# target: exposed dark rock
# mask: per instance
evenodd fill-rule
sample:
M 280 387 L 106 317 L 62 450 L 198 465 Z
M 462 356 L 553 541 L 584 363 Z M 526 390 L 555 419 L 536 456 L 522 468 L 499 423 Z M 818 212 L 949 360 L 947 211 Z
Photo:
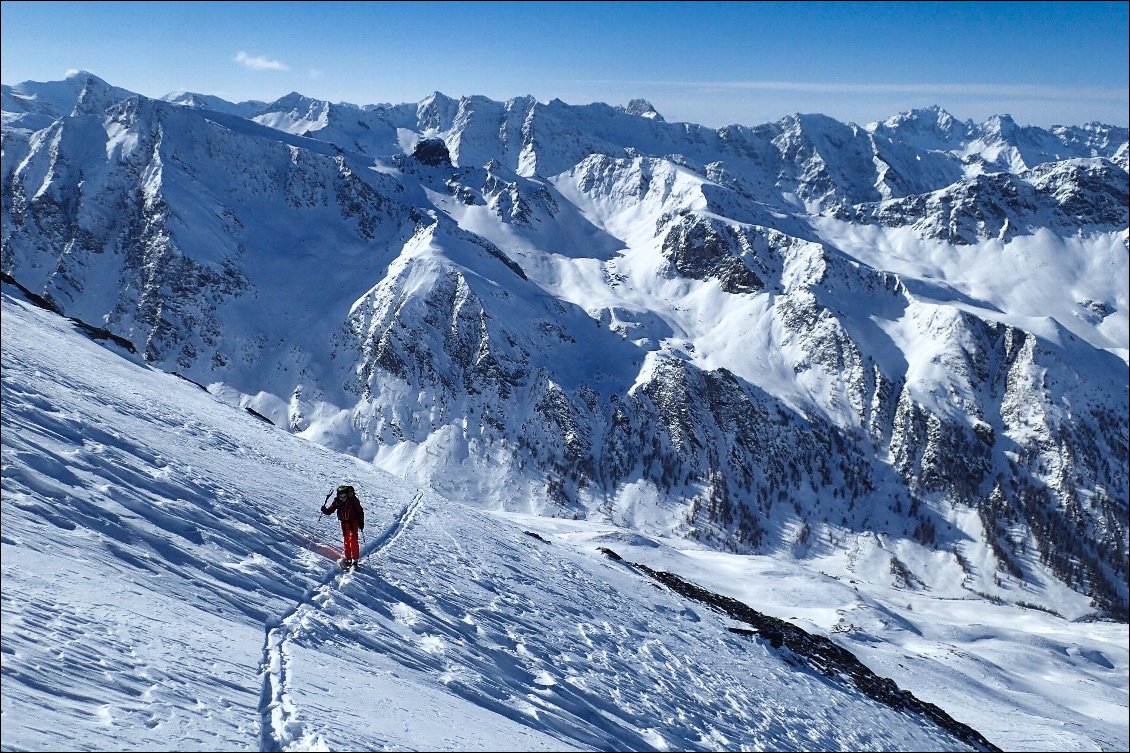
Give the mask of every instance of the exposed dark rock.
M 421 139 L 416 145 L 413 151 L 413 157 L 423 164 L 434 167 L 443 165 L 452 166 L 451 156 L 446 143 L 441 139 L 435 138 Z
M 34 293 L 29 290 L 21 284 L 13 277 L 6 273 L 0 273 L 3 281 L 16 287 L 30 302 L 39 307 L 63 316 L 63 312 L 57 304 L 47 298 Z
M 74 317 L 67 317 L 79 330 L 92 339 L 98 341 L 110 341 L 131 353 L 136 354 L 137 352 L 132 342 L 111 332 L 104 328 L 93 326 Z M 0 273 L 4 282 L 16 286 L 30 302 L 39 307 L 60 315 L 64 315 L 63 310 L 57 304 L 46 298 L 30 291 L 7 273 Z
M 663 242 L 663 253 L 681 275 L 695 279 L 717 279 L 724 291 L 735 294 L 756 292 L 764 287 L 764 282 L 740 259 L 740 246 L 732 231 L 710 221 L 689 217 L 674 225 L 668 232 Z
M 248 406 L 245 406 L 245 410 L 249 413 L 262 421 L 274 426 L 274 422 L 270 419 L 252 408 Z

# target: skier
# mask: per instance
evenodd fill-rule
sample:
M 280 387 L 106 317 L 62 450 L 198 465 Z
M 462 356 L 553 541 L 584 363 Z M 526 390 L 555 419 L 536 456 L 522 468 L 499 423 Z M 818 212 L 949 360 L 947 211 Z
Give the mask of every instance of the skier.
M 361 503 L 352 486 L 348 485 L 339 485 L 337 489 L 337 493 L 333 501 L 322 505 L 321 512 L 326 515 L 336 512 L 341 526 L 344 542 L 344 558 L 341 563 L 342 568 L 347 570 L 357 565 L 359 557 L 358 532 L 364 528 L 364 512 Z

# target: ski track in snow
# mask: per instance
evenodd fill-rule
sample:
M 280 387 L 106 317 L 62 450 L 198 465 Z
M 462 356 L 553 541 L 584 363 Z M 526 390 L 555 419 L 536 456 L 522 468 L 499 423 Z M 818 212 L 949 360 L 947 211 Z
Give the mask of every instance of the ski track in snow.
M 329 750 L 324 741 L 317 733 L 306 733 L 299 717 L 298 710 L 288 691 L 291 674 L 291 665 L 288 647 L 291 640 L 308 627 L 310 613 L 323 609 L 333 600 L 335 591 L 348 585 L 355 573 L 336 571 L 331 569 L 318 586 L 305 594 L 302 600 L 281 617 L 267 621 L 261 668 L 262 682 L 259 710 L 261 718 L 260 748 L 265 751 L 298 750 Z M 417 492 L 392 523 L 362 551 L 363 561 L 378 556 L 401 536 L 423 505 L 423 492 Z

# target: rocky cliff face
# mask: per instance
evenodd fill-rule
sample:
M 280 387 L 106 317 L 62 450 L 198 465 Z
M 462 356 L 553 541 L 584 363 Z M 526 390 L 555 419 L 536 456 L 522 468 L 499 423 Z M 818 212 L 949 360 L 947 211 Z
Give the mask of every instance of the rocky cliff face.
M 787 551 L 811 557 L 878 533 L 887 544 L 893 580 L 906 587 L 943 587 L 957 571 L 965 589 L 995 598 L 1039 599 L 1038 589 L 1055 579 L 1091 597 L 1098 610 L 1127 618 L 1127 186 L 1125 129 L 1094 125 L 1043 132 L 997 118 L 979 126 L 931 108 L 862 127 L 812 115 L 717 131 L 665 121 L 644 101 L 622 107 L 434 96 L 416 105 L 335 106 L 293 94 L 274 103 L 228 103 L 194 94 L 167 103 L 131 95 L 84 73 L 65 82 L 4 87 L 2 272 L 67 313 L 132 341 L 150 362 L 231 394 L 278 425 L 482 505 L 574 516 L 597 516 L 742 551 Z M 972 248 L 1007 276 L 1025 268 L 1024 254 L 1079 258 L 1071 277 L 1057 272 L 1022 295 L 991 276 L 958 278 L 939 270 Z
M 859 205 L 852 218 L 859 222 L 877 222 L 889 227 L 911 226 L 920 235 L 962 245 L 970 245 L 989 239 L 1010 240 L 1020 235 L 1029 235 L 1042 227 L 1069 233 L 1080 227 L 1112 232 L 1125 228 L 1128 222 L 1127 174 L 1125 169 L 1104 157 L 1043 164 L 1019 174 L 993 173 L 963 179 L 941 190 L 884 202 Z

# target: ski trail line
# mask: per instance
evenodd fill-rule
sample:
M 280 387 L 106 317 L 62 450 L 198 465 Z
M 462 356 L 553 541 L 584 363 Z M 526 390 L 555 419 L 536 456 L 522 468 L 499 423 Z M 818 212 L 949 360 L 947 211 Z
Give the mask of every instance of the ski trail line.
M 297 604 L 280 617 L 268 620 L 265 626 L 266 633 L 259 673 L 262 678 L 258 709 L 261 718 L 260 725 L 259 747 L 261 751 L 284 751 L 293 746 L 303 750 L 324 749 L 325 745 L 319 735 L 304 732 L 303 724 L 297 719 L 297 710 L 287 690 L 290 684 L 290 656 L 288 644 L 308 623 L 311 616 L 331 601 L 330 594 L 345 581 L 348 574 L 330 570 L 321 580 L 317 586 L 308 590 Z M 392 522 L 363 551 L 365 558 L 379 554 L 393 544 L 410 524 L 423 505 L 423 492 L 417 491 Z M 323 595 L 320 605 L 314 600 Z
M 423 504 L 423 492 L 417 492 L 412 499 L 401 511 L 396 520 L 368 545 L 365 552 L 366 557 L 378 554 L 389 547 L 402 533 L 412 521 Z

